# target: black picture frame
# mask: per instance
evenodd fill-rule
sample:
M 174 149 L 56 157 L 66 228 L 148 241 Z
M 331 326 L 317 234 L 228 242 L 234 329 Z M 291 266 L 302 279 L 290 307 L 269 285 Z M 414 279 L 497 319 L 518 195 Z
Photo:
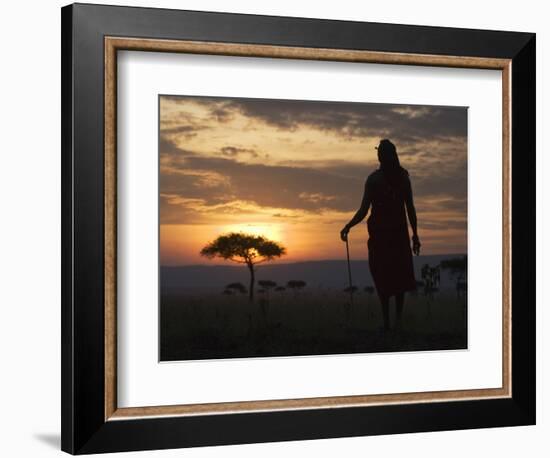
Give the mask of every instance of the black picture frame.
M 356 436 L 535 424 L 536 414 L 535 399 L 535 203 L 535 34 L 525 33 L 339 21 L 80 4 L 62 7 L 62 408 L 62 450 L 76 454 Z M 511 258 L 512 284 L 512 349 L 511 354 L 512 396 L 508 398 L 262 412 L 105 420 L 104 227 L 104 40 L 105 36 L 199 41 L 436 55 L 511 59 L 511 152 L 512 182 L 511 191 L 512 219 Z

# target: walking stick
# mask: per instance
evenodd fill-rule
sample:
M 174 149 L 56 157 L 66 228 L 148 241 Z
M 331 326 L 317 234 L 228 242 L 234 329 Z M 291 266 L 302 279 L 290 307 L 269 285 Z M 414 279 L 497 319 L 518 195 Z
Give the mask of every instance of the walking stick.
M 353 287 L 350 262 L 349 247 L 348 240 L 347 236 L 345 241 L 346 245 L 347 263 L 348 274 L 349 284 L 350 298 L 350 302 L 353 303 Z

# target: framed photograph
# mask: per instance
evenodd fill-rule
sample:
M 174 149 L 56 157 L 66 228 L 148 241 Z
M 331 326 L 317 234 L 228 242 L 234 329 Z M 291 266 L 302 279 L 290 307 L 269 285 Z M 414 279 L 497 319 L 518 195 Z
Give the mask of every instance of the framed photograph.
M 62 450 L 77 454 L 535 424 L 535 34 L 524 33 L 76 4 L 62 8 Z

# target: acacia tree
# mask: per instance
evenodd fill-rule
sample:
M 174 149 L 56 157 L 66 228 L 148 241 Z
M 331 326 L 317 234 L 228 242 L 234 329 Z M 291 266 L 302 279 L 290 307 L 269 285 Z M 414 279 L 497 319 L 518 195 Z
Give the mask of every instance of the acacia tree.
M 273 281 L 269 280 L 259 280 L 258 284 L 266 291 L 267 297 L 269 301 L 269 291 L 274 288 L 277 287 L 277 283 Z
M 262 236 L 258 236 L 242 233 L 231 233 L 222 235 L 206 245 L 200 252 L 201 255 L 211 259 L 217 257 L 237 263 L 245 264 L 249 270 L 250 276 L 249 299 L 252 303 L 254 295 L 255 273 L 255 266 L 282 256 L 286 253 L 286 249 L 281 245 Z
M 457 276 L 456 277 L 456 287 L 457 297 L 459 297 L 467 291 L 467 284 L 466 280 L 467 276 L 467 266 L 468 268 L 467 255 L 460 257 L 448 259 L 441 261 L 441 268 L 450 270 L 453 277 Z
M 301 280 L 291 280 L 287 282 L 287 287 L 293 290 L 296 296 L 297 292 L 304 288 L 306 286 L 306 282 Z
M 233 292 L 237 292 L 241 294 L 245 294 L 247 293 L 247 289 L 246 288 L 243 284 L 239 282 L 234 282 L 236 283 L 231 283 L 226 286 L 225 289 L 230 291 Z
M 447 269 L 451 271 L 452 276 L 458 275 L 458 280 L 462 282 L 465 278 L 467 273 L 467 267 L 468 265 L 467 260 L 467 256 L 458 257 L 444 260 L 442 260 L 440 264 L 442 269 Z

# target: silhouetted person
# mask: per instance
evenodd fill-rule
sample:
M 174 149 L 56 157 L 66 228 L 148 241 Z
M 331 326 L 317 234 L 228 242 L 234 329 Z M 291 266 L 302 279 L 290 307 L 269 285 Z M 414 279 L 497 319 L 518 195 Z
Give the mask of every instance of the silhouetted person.
M 394 144 L 385 138 L 378 146 L 378 158 L 381 166 L 367 178 L 360 208 L 341 232 L 341 240 L 346 241 L 350 229 L 364 219 L 371 208 L 367 224 L 369 235 L 368 246 L 370 270 L 381 302 L 384 322 L 384 329 L 389 331 L 389 298 L 395 295 L 396 307 L 396 326 L 400 329 L 404 300 L 404 293 L 416 289 L 411 249 L 405 209 L 412 229 L 412 251 L 418 256 L 420 249 L 420 243 L 417 232 L 417 218 L 413 201 L 412 188 L 407 170 L 401 167 Z

